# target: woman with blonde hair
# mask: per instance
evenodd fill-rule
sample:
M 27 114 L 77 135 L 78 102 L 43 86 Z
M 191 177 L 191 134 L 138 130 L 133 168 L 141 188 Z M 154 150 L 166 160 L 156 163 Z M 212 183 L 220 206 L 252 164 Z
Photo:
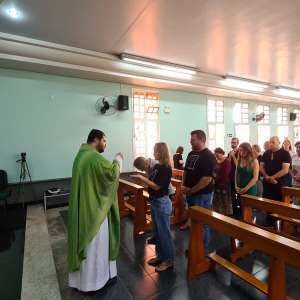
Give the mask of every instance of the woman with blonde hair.
M 292 146 L 291 140 L 287 137 L 285 137 L 283 142 L 282 144 L 282 148 L 288 152 L 289 152 L 289 153 L 292 159 L 293 155 Z M 288 186 L 292 186 L 292 180 L 293 182 L 292 177 L 293 179 L 292 170 L 292 164 L 291 164 L 288 175 Z
M 282 148 L 288 152 L 289 152 L 292 157 L 293 152 L 292 151 L 292 144 L 289 138 L 287 137 L 285 137 L 283 142 L 282 144 Z
M 151 211 L 154 235 L 156 242 L 156 257 L 149 260 L 147 264 L 155 266 L 155 272 L 161 272 L 173 267 L 175 251 L 170 229 L 170 218 L 172 210 L 172 204 L 169 196 L 169 187 L 172 175 L 170 156 L 167 144 L 161 142 L 154 145 L 154 158 L 159 162 L 152 169 L 149 175 L 149 179 L 141 175 L 131 175 L 134 177 L 138 178 L 148 185 L 149 198 L 151 203 Z
M 249 143 L 242 143 L 239 147 L 238 159 L 236 169 L 236 173 L 235 182 L 237 193 L 240 195 L 245 194 L 257 196 L 257 183 L 259 175 L 259 165 L 258 161 L 254 156 L 252 148 Z

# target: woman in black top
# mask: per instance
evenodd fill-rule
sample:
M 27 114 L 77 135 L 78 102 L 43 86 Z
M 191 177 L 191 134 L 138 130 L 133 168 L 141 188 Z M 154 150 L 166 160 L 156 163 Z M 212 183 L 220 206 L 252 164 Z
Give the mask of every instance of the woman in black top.
M 148 190 L 150 198 L 153 229 L 156 242 L 156 258 L 150 259 L 147 264 L 157 267 L 154 269 L 158 272 L 161 272 L 173 267 L 174 255 L 174 246 L 170 230 L 170 218 L 172 210 L 172 204 L 168 194 L 169 187 L 172 175 L 172 171 L 169 152 L 166 143 L 156 143 L 154 149 L 154 157 L 159 163 L 154 166 L 149 175 L 149 179 L 141 175 L 133 175 L 133 177 L 139 178 L 148 185 Z
M 176 169 L 183 169 L 184 162 L 183 159 L 182 155 L 184 150 L 185 149 L 181 146 L 179 146 L 176 151 L 176 154 L 173 155 L 173 161 L 175 170 Z

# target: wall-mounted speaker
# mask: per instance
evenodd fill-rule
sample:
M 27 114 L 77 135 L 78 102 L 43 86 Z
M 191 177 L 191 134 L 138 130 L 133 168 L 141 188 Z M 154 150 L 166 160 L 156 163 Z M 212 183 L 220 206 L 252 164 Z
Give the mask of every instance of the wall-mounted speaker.
M 119 95 L 117 101 L 117 109 L 121 111 L 124 111 L 129 109 L 129 97 L 126 95 Z
M 295 121 L 297 117 L 297 114 L 292 112 L 290 114 L 290 121 Z

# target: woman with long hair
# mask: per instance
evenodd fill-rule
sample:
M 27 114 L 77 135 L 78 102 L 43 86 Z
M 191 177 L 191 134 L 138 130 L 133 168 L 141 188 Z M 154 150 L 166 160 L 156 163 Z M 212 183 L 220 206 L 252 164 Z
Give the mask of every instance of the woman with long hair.
M 173 267 L 175 251 L 170 229 L 170 218 L 172 210 L 172 204 L 169 195 L 169 187 L 172 175 L 172 171 L 170 157 L 167 144 L 161 142 L 154 145 L 154 158 L 159 162 L 152 169 L 149 175 L 149 179 L 141 175 L 131 175 L 134 177 L 138 178 L 148 185 L 149 198 L 151 203 L 151 211 L 154 235 L 156 242 L 156 257 L 149 260 L 147 264 L 155 266 L 155 272 L 161 272 Z
M 282 148 L 288 152 L 289 152 L 292 157 L 293 152 L 292 149 L 292 145 L 291 140 L 287 137 L 285 137 L 283 142 L 282 144 Z
M 231 163 L 229 159 L 225 157 L 225 153 L 223 149 L 218 147 L 214 151 L 217 162 L 215 173 L 215 187 L 213 199 L 213 210 L 214 210 L 225 215 L 233 215 L 232 204 L 231 194 L 230 175 Z
M 236 190 L 239 195 L 247 194 L 257 196 L 257 183 L 259 175 L 259 165 L 258 161 L 254 156 L 252 148 L 249 143 L 242 143 L 239 147 L 238 159 L 236 168 L 235 179 Z
M 282 144 L 282 148 L 288 152 L 289 152 L 290 156 L 293 157 L 292 145 L 291 140 L 287 137 L 285 137 L 283 142 Z M 292 172 L 292 163 L 290 166 L 288 177 L 288 186 L 292 186 L 293 177 Z

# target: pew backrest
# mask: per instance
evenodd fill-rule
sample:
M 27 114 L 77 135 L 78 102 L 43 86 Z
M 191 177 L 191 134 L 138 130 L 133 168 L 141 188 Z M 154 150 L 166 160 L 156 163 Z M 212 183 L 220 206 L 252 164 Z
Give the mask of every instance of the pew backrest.
M 192 228 L 195 223 L 207 224 L 215 230 L 228 236 L 236 238 L 250 245 L 253 245 L 254 249 L 261 251 L 268 255 L 278 258 L 288 263 L 297 267 L 300 267 L 300 243 L 287 238 L 249 224 L 231 218 L 213 211 L 199 207 L 191 207 L 189 210 L 189 214 L 192 224 Z
M 276 214 L 284 216 L 291 218 L 299 219 L 300 221 L 300 206 L 298 206 L 291 204 L 268 199 L 249 195 L 242 195 L 241 198 L 241 204 L 243 209 L 243 213 L 248 213 L 244 211 L 248 209 L 246 208 L 253 209 L 258 209 L 258 210 Z
M 282 187 L 282 197 L 283 197 L 282 201 L 285 203 L 291 203 L 292 201 L 292 197 L 296 197 L 300 198 L 300 188 L 294 187 Z
M 131 182 L 127 180 L 119 178 L 119 189 L 121 190 L 125 190 L 129 192 L 136 193 L 144 190 L 144 187 L 135 183 Z

